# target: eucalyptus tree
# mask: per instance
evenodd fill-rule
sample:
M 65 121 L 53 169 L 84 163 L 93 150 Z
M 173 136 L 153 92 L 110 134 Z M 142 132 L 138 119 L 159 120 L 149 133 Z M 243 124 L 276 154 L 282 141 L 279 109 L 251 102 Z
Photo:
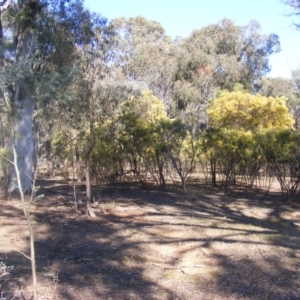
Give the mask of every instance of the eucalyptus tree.
M 115 19 L 112 23 L 116 31 L 118 43 L 116 49 L 116 64 L 121 67 L 124 74 L 128 80 L 137 80 L 146 83 L 147 87 L 152 90 L 154 94 L 166 104 L 169 104 L 169 95 L 173 84 L 176 67 L 177 55 L 177 48 L 170 37 L 166 35 L 165 31 L 161 25 L 154 21 L 150 21 L 140 16 L 133 18 L 123 18 Z
M 84 162 L 85 168 L 85 174 L 87 206 L 87 212 L 91 217 L 95 217 L 91 204 L 93 178 L 91 176 L 91 162 L 97 151 L 95 148 L 102 143 L 98 140 L 103 138 L 101 131 L 105 122 L 108 122 L 118 111 L 120 102 L 127 99 L 135 92 L 133 87 L 122 80 L 118 74 L 118 70 L 114 68 L 116 40 L 114 29 L 102 16 L 83 10 L 81 13 L 81 23 L 85 32 L 81 41 L 76 46 L 76 67 L 77 73 L 69 97 L 66 102 L 61 102 L 60 106 L 65 113 L 66 120 L 73 129 L 77 131 L 78 137 L 76 138 L 80 154 Z
M 191 36 L 184 40 L 184 47 L 190 52 L 198 53 L 197 57 L 202 56 L 202 67 L 209 66 L 212 72 L 215 85 L 222 89 L 232 90 L 235 83 L 242 83 L 249 91 L 253 91 L 257 80 L 267 73 L 270 69 L 268 58 L 273 53 L 280 50 L 280 44 L 277 35 L 273 34 L 266 35 L 261 33 L 260 24 L 256 21 L 251 21 L 247 26 L 239 26 L 234 24 L 234 22 L 228 19 L 224 19 L 217 24 L 213 24 L 193 32 Z M 200 70 L 198 65 L 196 71 Z M 191 61 L 191 65 L 194 66 Z
M 107 162 L 109 159 L 105 157 L 100 157 L 98 161 L 95 161 L 96 154 L 105 155 L 104 152 L 96 148 L 102 145 L 101 141 L 109 136 L 113 136 L 114 132 L 101 132 L 106 122 L 110 122 L 110 120 L 118 111 L 119 103 L 123 100 L 128 98 L 133 92 L 131 87 L 119 85 L 113 82 L 113 78 L 109 78 L 111 70 L 103 70 L 105 61 L 92 62 L 93 58 L 91 56 L 82 60 L 82 68 L 74 87 L 74 96 L 69 110 L 71 127 L 75 129 L 78 135 L 76 139 L 78 146 L 78 152 L 84 162 L 85 172 L 86 198 L 87 214 L 92 217 L 96 217 L 91 207 L 92 189 L 92 185 L 93 179 L 91 173 L 92 169 L 99 164 L 99 160 Z M 113 164 L 110 169 L 114 169 Z M 110 140 L 113 145 L 115 143 Z
M 222 89 L 233 90 L 236 83 L 240 83 L 251 92 L 255 91 L 258 80 L 270 70 L 268 59 L 269 55 L 279 50 L 279 43 L 278 38 L 275 34 L 265 35 L 261 34 L 259 24 L 255 21 L 250 22 L 247 26 L 236 26 L 233 21 L 226 19 L 222 19 L 219 23 L 210 25 L 194 31 L 188 38 L 179 41 L 180 53 L 173 92 L 173 101 L 178 110 L 178 113 L 185 117 L 187 121 L 191 118 L 192 122 L 198 121 L 198 125 L 207 124 L 207 118 L 206 113 L 208 102 L 215 94 L 217 88 Z
M 34 23 L 39 7 L 38 1 L 19 1 L 15 3 L 12 1 L 6 0 L 1 3 L 1 15 L 2 19 L 9 15 L 7 22 L 3 22 L 0 27 L 1 31 L 0 35 L 1 39 L 1 80 L 1 84 L 2 100 L 7 111 L 10 111 L 11 125 L 11 145 L 17 149 L 18 159 L 18 167 L 21 173 L 21 179 L 23 188 L 27 190 L 31 190 L 31 168 L 33 149 L 32 126 L 32 116 L 34 105 L 30 98 L 30 91 L 33 87 L 34 78 L 30 75 L 34 59 L 33 54 L 37 47 L 36 38 L 33 32 Z M 10 191 L 17 189 L 16 179 L 12 178 L 10 182 Z M 14 167 L 12 166 L 11 171 L 13 178 L 13 171 Z M 6 24 L 9 30 L 7 33 Z
M 32 160 L 34 145 L 32 128 L 34 111 L 53 99 L 61 92 L 64 84 L 69 81 L 72 67 L 73 53 L 75 48 L 74 37 L 70 33 L 70 29 L 60 15 L 53 13 L 53 4 L 58 5 L 62 12 L 66 6 L 70 7 L 70 1 L 52 1 L 52 4 L 42 0 L 21 0 L 17 1 L 7 0 L 0 3 L 1 19 L 1 45 L 0 58 L 1 62 L 0 73 L 1 100 L 6 111 L 10 127 L 9 148 L 16 148 L 22 186 L 25 191 L 31 191 Z M 13 166 L 9 175 L 9 191 L 17 190 L 16 178 Z M 64 67 L 68 68 L 68 75 L 63 71 Z
M 206 113 L 208 100 L 214 96 L 215 92 L 215 88 L 213 80 L 213 73 L 210 64 L 210 59 L 204 52 L 196 50 L 194 51 L 187 47 L 184 40 L 178 46 L 180 49 L 177 62 L 176 74 L 171 95 L 171 109 L 172 115 L 181 118 L 183 122 L 191 128 L 193 132 L 202 127 L 207 123 L 207 118 Z
M 91 202 L 90 158 L 96 142 L 95 133 L 95 124 L 103 119 L 109 113 L 114 109 L 110 106 L 114 103 L 109 101 L 109 95 L 111 91 L 107 83 L 108 75 L 110 71 L 113 37 L 112 33 L 106 19 L 99 15 L 86 10 L 81 4 L 77 8 L 77 18 L 73 19 L 74 23 L 69 23 L 71 29 L 76 29 L 73 33 L 82 32 L 77 40 L 75 47 L 76 59 L 75 63 L 76 73 L 72 86 L 65 100 L 58 103 L 59 109 L 65 113 L 65 122 L 79 134 L 77 140 L 81 139 L 82 157 L 85 163 L 86 189 L 88 215 L 95 217 L 91 207 Z
M 237 57 L 242 42 L 241 39 L 241 27 L 235 25 L 232 20 L 224 19 L 216 24 L 209 25 L 198 30 L 194 30 L 190 36 L 183 41 L 183 48 L 191 53 L 188 66 L 190 66 L 189 74 L 192 71 L 199 73 L 203 72 L 205 68 L 210 71 L 213 77 L 215 85 L 223 89 L 231 89 L 234 83 L 238 81 L 239 75 L 239 71 Z
M 260 80 L 259 86 L 258 93 L 264 96 L 269 97 L 274 97 L 278 96 L 279 97 L 284 96 L 288 98 L 289 100 L 292 96 L 293 98 L 294 89 L 293 80 L 289 78 L 275 77 L 265 77 Z
M 237 60 L 241 63 L 241 73 L 240 79 L 238 82 L 242 84 L 251 92 L 256 92 L 259 83 L 259 79 L 263 77 L 271 71 L 271 67 L 269 64 L 269 57 L 273 54 L 279 52 L 281 49 L 280 43 L 278 35 L 274 33 L 266 34 L 261 33 L 261 29 L 260 25 L 257 21 L 253 20 L 247 25 L 242 27 L 242 31 L 241 35 L 242 41 L 242 46 L 239 52 Z

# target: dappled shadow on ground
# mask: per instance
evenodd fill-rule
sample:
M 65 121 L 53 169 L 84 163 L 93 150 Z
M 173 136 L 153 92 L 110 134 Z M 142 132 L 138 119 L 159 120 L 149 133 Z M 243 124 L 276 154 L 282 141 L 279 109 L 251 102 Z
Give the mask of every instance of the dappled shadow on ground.
M 217 190 L 207 189 L 190 189 L 185 193 L 177 189 L 170 188 L 164 192 L 152 187 L 144 191 L 133 185 L 130 189 L 121 186 L 113 189 L 107 188 L 95 191 L 95 201 L 94 206 L 99 218 L 94 220 L 74 211 L 72 200 L 72 191 L 68 186 L 58 185 L 43 185 L 44 198 L 35 204 L 33 214 L 36 237 L 36 249 L 40 299 L 300 299 L 300 218 L 299 205 L 282 203 L 277 195 L 263 195 L 257 192 L 242 192 L 226 195 Z M 30 262 L 17 250 L 28 254 L 28 237 L 20 206 L 15 206 L 17 202 L 13 199 L 11 202 L 1 201 L 2 216 L 0 221 L 5 242 L 0 248 L 0 261 L 15 267 L 9 274 L 1 278 L 1 289 L 7 299 L 30 299 Z M 78 187 L 78 200 L 84 199 L 84 189 Z

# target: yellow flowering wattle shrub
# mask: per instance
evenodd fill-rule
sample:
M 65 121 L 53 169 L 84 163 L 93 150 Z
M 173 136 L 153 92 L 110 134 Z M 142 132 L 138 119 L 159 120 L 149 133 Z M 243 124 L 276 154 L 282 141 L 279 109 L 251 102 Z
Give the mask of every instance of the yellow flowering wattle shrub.
M 290 129 L 293 127 L 294 121 L 292 115 L 290 114 L 286 105 L 286 97 L 267 97 L 259 95 L 253 95 L 241 91 L 233 92 L 222 91 L 216 98 L 212 100 L 208 110 L 208 114 L 210 125 L 214 127 L 231 127 L 240 130 L 250 130 L 252 131 L 258 128 L 275 128 Z

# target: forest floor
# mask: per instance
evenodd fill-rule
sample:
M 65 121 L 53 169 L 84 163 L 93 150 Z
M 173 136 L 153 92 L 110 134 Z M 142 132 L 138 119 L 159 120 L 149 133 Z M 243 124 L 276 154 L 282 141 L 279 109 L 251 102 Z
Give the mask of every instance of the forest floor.
M 186 193 L 175 187 L 168 187 L 166 191 L 161 191 L 156 187 L 148 187 L 145 191 L 134 185 L 120 185 L 113 188 L 107 187 L 96 190 L 94 207 L 98 218 L 93 220 L 84 214 L 84 203 L 79 203 L 80 207 L 77 213 L 74 208 L 72 189 L 62 181 L 42 180 L 40 192 L 46 195 L 34 203 L 31 215 L 35 230 L 39 299 L 86 300 L 106 299 L 117 300 L 184 299 L 188 300 L 197 299 L 275 299 L 300 299 L 300 205 L 294 202 L 283 202 L 279 193 L 265 194 L 261 191 L 240 189 L 229 194 L 225 194 L 217 189 L 189 186 Z M 29 237 L 19 198 L 6 199 L 2 194 L 0 201 L 0 262 L 13 267 L 5 276 L 3 265 L 0 265 L 0 299 L 29 300 L 32 294 L 30 262 L 22 253 L 29 255 Z M 84 187 L 77 187 L 79 200 L 84 198 Z

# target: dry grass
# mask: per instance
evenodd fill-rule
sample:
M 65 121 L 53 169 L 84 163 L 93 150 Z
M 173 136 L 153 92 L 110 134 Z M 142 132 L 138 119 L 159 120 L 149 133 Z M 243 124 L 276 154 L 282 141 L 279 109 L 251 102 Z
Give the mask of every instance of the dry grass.
M 129 189 L 120 187 L 101 191 L 99 204 L 95 208 L 99 217 L 96 221 L 75 212 L 72 203 L 72 193 L 68 187 L 52 182 L 43 182 L 43 192 L 47 196 L 35 204 L 33 215 L 36 234 L 36 244 L 40 299 L 193 299 L 300 299 L 300 216 L 299 205 L 292 203 L 284 203 L 276 193 L 266 196 L 256 191 L 239 191 L 228 196 L 217 190 L 194 188 L 190 187 L 186 193 L 171 188 L 164 192 L 152 187 L 145 191 L 133 186 Z M 30 263 L 18 250 L 28 254 L 28 236 L 18 199 L 2 199 L 0 203 L 2 214 L 0 218 L 1 243 L 0 248 L 0 261 L 15 268 L 8 275 L 0 278 L 3 298 L 31 299 Z

